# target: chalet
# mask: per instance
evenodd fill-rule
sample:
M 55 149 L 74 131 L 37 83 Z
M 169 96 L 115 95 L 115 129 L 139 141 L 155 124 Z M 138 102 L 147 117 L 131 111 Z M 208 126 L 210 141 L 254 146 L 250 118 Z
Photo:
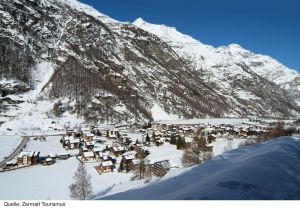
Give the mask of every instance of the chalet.
M 217 139 L 215 138 L 217 138 L 215 134 L 209 134 L 207 137 L 207 143 L 211 143 Z
M 245 137 L 247 137 L 248 133 L 248 129 L 244 128 L 241 128 L 239 132 L 239 135 Z
M 15 159 L 7 162 L 6 163 L 4 168 L 6 169 L 10 169 L 16 166 L 17 166 L 17 162 Z
M 237 129 L 231 129 L 228 131 L 230 135 L 235 136 L 239 135 L 239 130 Z
M 67 135 L 68 136 L 72 136 L 74 133 L 74 129 L 69 129 L 66 131 Z
M 83 132 L 83 137 L 85 141 L 92 141 L 94 136 L 96 136 L 94 134 L 89 132 L 85 132 L 84 134 Z
M 45 164 L 47 165 L 51 165 L 55 163 L 55 160 L 53 158 L 49 157 L 47 159 L 46 157 Z
M 103 152 L 104 149 L 100 147 L 95 147 L 91 150 L 93 151 L 95 155 L 99 155 L 102 151 Z
M 56 159 L 57 155 L 52 153 L 50 153 L 49 152 L 48 157 L 53 159 L 54 161 Z
M 60 141 L 63 145 L 64 148 L 69 146 L 70 137 L 73 137 L 68 135 L 67 136 L 63 136 Z
M 107 137 L 111 139 L 117 139 L 119 135 L 119 132 L 115 130 L 108 130 L 107 133 Z
M 99 153 L 99 156 L 101 160 L 106 161 L 110 158 L 109 157 L 108 153 Z
M 63 153 L 61 154 L 57 154 L 57 158 L 61 160 L 67 160 L 70 156 L 71 155 L 67 153 Z
M 96 166 L 95 168 L 97 171 L 102 173 L 111 172 L 113 171 L 113 163 L 110 161 L 104 161 L 102 162 L 101 162 L 100 166 Z
M 98 136 L 94 136 L 93 139 L 93 141 L 101 143 L 105 143 L 107 141 L 104 137 Z
M 88 152 L 84 152 L 83 155 L 83 159 L 87 161 L 92 160 L 94 160 L 95 156 L 93 152 L 89 151 Z
M 121 146 L 114 146 L 112 147 L 111 147 L 110 151 L 116 156 L 118 156 L 124 153 L 125 151 L 125 147 Z
M 136 151 L 130 151 L 132 152 L 128 152 L 124 154 L 123 153 L 122 160 L 123 158 L 125 162 L 128 163 L 132 161 L 134 158 L 135 160 Z
M 68 149 L 78 149 L 80 144 L 80 139 L 76 138 L 71 138 L 69 141 L 68 147 L 70 148 Z
M 22 152 L 18 155 L 17 160 L 17 164 L 20 165 L 31 165 L 31 160 L 34 153 L 33 152 L 29 152 L 25 151 L 23 152 Z
M 150 161 L 151 166 L 151 170 L 155 176 L 161 176 L 159 177 L 166 175 L 167 171 L 170 169 L 170 165 L 169 160 L 164 160 L 160 161 L 152 162 Z
M 90 150 L 92 150 L 94 148 L 94 144 L 96 144 L 92 141 L 86 141 L 85 143 L 85 147 Z

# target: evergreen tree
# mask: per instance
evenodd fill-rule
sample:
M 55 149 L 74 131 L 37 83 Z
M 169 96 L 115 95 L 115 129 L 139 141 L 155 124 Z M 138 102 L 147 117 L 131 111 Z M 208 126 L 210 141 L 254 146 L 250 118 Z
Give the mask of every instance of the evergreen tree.
M 180 150 L 185 148 L 185 142 L 184 138 L 183 138 L 179 136 L 176 143 L 177 149 Z
M 123 171 L 125 169 L 124 166 L 124 161 L 123 157 L 120 163 L 119 170 L 119 171 Z
M 177 141 L 176 137 L 173 135 L 171 135 L 170 144 L 176 145 Z
M 146 142 L 149 143 L 150 143 L 151 140 L 149 135 L 148 134 L 147 132 L 146 138 Z

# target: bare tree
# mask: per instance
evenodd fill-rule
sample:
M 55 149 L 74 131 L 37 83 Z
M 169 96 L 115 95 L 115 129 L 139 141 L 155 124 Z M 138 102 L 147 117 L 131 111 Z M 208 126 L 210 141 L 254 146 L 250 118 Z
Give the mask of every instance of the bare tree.
M 74 178 L 75 182 L 69 186 L 70 192 L 70 196 L 72 199 L 81 200 L 86 200 L 88 197 L 92 195 L 92 187 L 90 179 L 91 179 L 91 176 L 88 174 L 84 164 L 83 163 L 79 163 L 77 170 L 75 173 Z
M 187 147 L 184 151 L 181 161 L 182 161 L 183 166 L 188 167 L 186 166 L 191 166 L 196 164 L 200 164 L 202 162 L 207 160 L 211 158 L 212 156 L 211 150 L 206 145 L 206 141 L 202 131 L 202 129 L 201 129 L 197 131 L 195 137 L 194 137 L 190 147 Z
M 138 151 L 136 156 L 139 161 L 139 164 L 135 167 L 134 172 L 133 180 L 134 179 L 143 179 L 145 176 L 145 171 L 146 167 L 145 158 L 146 156 L 143 150 L 140 150 Z
M 150 160 L 148 158 L 145 163 L 145 169 L 144 174 L 145 182 L 147 183 L 151 181 L 152 177 L 152 173 Z

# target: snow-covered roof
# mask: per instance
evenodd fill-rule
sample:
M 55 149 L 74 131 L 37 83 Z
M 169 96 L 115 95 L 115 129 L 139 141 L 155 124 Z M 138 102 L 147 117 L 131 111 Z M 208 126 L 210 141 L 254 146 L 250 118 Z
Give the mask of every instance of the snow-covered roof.
M 125 149 L 125 147 L 121 146 L 115 146 L 111 148 L 113 149 L 113 150 L 117 152 L 118 151 L 124 151 Z
M 96 143 L 92 141 L 88 141 L 86 142 L 85 142 L 87 146 L 90 146 L 95 144 Z
M 85 133 L 84 135 L 88 137 L 93 137 L 96 136 L 92 133 Z
M 70 140 L 71 145 L 72 144 L 79 143 L 80 141 L 80 139 L 76 138 L 74 138 Z
M 6 165 L 12 164 L 16 164 L 16 159 L 13 159 L 7 162 L 6 161 Z
M 101 137 L 99 136 L 95 136 L 94 135 L 93 140 L 101 140 Z
M 55 158 L 57 156 L 55 154 L 51 153 L 50 153 L 47 155 L 51 158 Z
M 83 156 L 87 158 L 92 157 L 94 157 L 94 153 L 90 151 L 89 152 L 85 152 L 84 151 Z
M 31 156 L 35 153 L 31 151 L 22 151 L 18 156 L 18 158 L 22 158 L 24 156 Z
M 93 152 L 102 152 L 104 149 L 100 147 L 95 147 L 94 149 L 93 147 Z
M 124 158 L 127 160 L 131 160 L 135 158 L 135 155 L 131 154 L 128 154 L 124 155 Z
M 108 156 L 108 153 L 100 153 L 99 156 L 102 157 Z
M 53 161 L 53 159 L 49 157 L 45 159 L 47 160 L 45 161 L 49 162 Z
M 104 161 L 100 163 L 102 164 L 100 165 L 105 166 L 112 166 L 114 164 L 110 161 Z

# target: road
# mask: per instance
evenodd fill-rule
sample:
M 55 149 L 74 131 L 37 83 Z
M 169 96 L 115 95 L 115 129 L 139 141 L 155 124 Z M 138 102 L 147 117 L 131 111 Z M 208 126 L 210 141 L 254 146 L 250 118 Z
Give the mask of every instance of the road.
M 0 168 L 2 168 L 6 163 L 6 162 L 10 161 L 16 157 L 21 151 L 24 147 L 28 141 L 29 139 L 29 137 L 23 137 L 22 141 L 21 142 L 17 148 L 6 158 L 1 162 L 0 163 Z

